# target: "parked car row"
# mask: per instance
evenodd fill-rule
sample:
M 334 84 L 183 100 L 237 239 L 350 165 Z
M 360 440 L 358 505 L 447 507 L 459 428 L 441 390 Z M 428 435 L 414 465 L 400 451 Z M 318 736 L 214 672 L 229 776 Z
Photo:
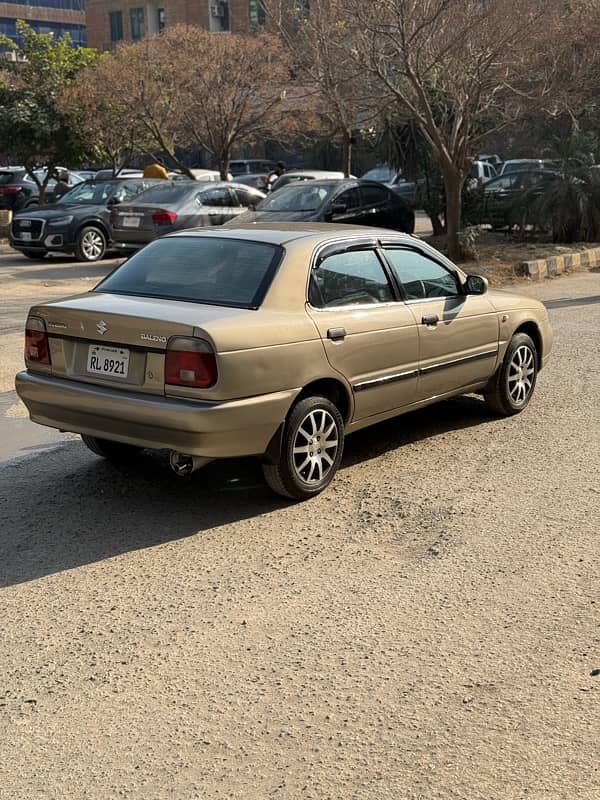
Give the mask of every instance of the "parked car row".
M 109 250 L 134 250 L 168 231 L 204 225 L 219 225 L 258 203 L 265 196 L 256 190 L 230 183 L 199 182 L 191 181 L 173 182 L 157 179 L 128 177 L 120 179 L 86 181 L 75 187 L 61 198 L 59 202 L 37 210 L 29 210 L 14 216 L 10 231 L 10 244 L 29 258 L 43 258 L 50 252 L 73 254 L 80 260 L 91 262 L 102 259 Z M 131 207 L 126 203 L 143 194 L 145 199 L 143 205 Z
M 318 221 L 380 226 L 409 233 L 414 232 L 415 212 L 396 194 L 383 184 L 353 179 L 301 180 L 289 184 L 268 195 L 250 186 L 235 182 L 193 181 L 171 181 L 138 177 L 126 177 L 119 179 L 86 181 L 76 186 L 54 203 L 39 209 L 28 209 L 14 216 L 10 230 L 10 245 L 30 259 L 43 258 L 50 252 L 71 254 L 83 261 L 92 262 L 101 259 L 110 251 L 132 252 L 167 233 L 191 228 L 221 226 L 237 219 L 252 222 L 265 221 Z

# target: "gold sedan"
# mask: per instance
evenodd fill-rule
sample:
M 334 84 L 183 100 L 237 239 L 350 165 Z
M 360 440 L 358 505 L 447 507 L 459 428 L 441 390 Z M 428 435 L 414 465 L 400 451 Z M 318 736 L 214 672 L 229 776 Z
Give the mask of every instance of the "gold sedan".
M 513 415 L 526 408 L 553 343 L 546 309 L 537 300 L 488 289 L 486 278 L 465 274 L 432 247 L 409 236 L 375 228 L 292 223 L 186 231 L 159 239 L 133 256 L 86 294 L 31 308 L 26 327 L 25 370 L 17 375 L 16 387 L 34 422 L 79 433 L 90 450 L 109 459 L 123 460 L 146 448 L 170 450 L 171 465 L 178 474 L 187 474 L 212 459 L 250 455 L 261 456 L 266 480 L 277 493 L 296 499 L 310 498 L 331 482 L 342 458 L 345 435 L 385 419 L 463 393 L 482 392 L 494 414 Z

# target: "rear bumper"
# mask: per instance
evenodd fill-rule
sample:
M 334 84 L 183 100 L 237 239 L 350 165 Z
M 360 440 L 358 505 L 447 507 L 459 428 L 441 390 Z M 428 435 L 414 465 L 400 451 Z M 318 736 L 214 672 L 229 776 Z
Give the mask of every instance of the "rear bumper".
M 158 238 L 158 234 L 152 231 L 141 231 L 137 229 L 127 230 L 119 229 L 113 231 L 113 244 L 116 250 L 131 252 L 142 248 L 147 244 Z
M 16 390 L 28 409 L 32 421 L 51 427 L 153 449 L 169 449 L 192 455 L 216 458 L 263 454 L 300 390 L 296 389 L 248 398 L 222 402 L 196 401 L 120 391 L 30 372 L 24 371 L 16 375 Z

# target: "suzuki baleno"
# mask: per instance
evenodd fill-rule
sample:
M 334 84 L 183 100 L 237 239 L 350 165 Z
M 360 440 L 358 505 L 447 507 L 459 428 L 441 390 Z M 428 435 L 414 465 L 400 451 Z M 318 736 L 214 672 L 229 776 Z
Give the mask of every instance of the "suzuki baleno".
M 467 275 L 426 244 L 407 235 L 372 228 L 293 223 L 185 231 L 155 241 L 129 259 L 87 294 L 32 307 L 26 325 L 25 370 L 17 376 L 16 387 L 34 422 L 79 434 L 93 452 L 120 461 L 146 448 L 169 450 L 174 471 L 185 474 L 212 459 L 251 455 L 261 457 L 267 482 L 278 493 L 298 500 L 314 496 L 330 483 L 341 461 L 345 435 L 385 419 L 462 393 L 481 392 L 495 413 L 509 415 L 523 411 L 532 396 L 538 374 L 551 352 L 552 334 L 545 308 L 535 300 L 489 289 L 485 277 Z

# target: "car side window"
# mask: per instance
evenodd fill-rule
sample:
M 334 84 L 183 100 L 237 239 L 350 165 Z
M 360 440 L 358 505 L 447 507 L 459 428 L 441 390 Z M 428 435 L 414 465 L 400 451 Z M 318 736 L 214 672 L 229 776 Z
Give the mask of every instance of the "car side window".
M 454 274 L 441 265 L 415 250 L 399 248 L 386 248 L 385 253 L 397 278 L 404 290 L 407 300 L 421 300 L 456 296 L 460 294 L 459 284 Z
M 512 173 L 491 181 L 484 187 L 484 191 L 488 192 L 500 190 L 510 189 L 514 187 L 518 179 L 518 174 Z
M 225 187 L 206 190 L 201 196 L 203 204 L 207 206 L 220 207 L 228 207 L 233 204 L 238 205 L 237 198 L 234 204 L 230 194 L 229 189 Z
M 260 200 L 260 197 L 245 189 L 236 188 L 233 192 L 237 200 L 236 205 L 246 207 L 246 208 L 255 206 Z
M 373 250 L 366 249 L 333 254 L 327 257 L 312 271 L 310 293 L 310 303 L 316 307 L 328 308 L 347 305 L 372 304 L 394 301 L 393 291 L 381 262 Z
M 386 202 L 388 198 L 387 190 L 383 187 L 372 185 L 363 185 L 360 189 L 362 197 L 362 205 L 369 206 L 379 205 Z
M 344 204 L 347 210 L 353 210 L 360 207 L 361 202 L 360 195 L 358 188 L 354 187 L 344 191 L 336 197 L 334 198 L 333 203 L 338 204 Z

